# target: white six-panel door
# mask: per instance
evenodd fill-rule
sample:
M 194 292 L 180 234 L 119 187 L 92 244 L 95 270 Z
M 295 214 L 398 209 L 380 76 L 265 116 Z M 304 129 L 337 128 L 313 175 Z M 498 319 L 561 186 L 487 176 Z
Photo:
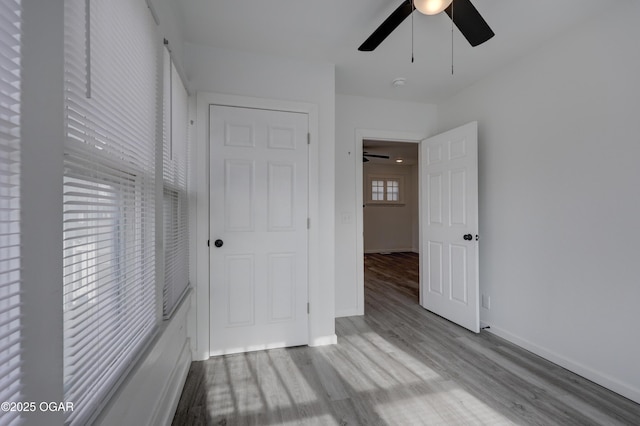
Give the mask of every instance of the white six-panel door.
M 210 105 L 210 355 L 214 355 L 308 344 L 308 269 L 307 265 L 308 239 L 307 228 L 308 206 L 308 115 L 299 113 Z
M 479 329 L 479 292 L 478 269 L 478 192 L 477 141 L 477 123 L 473 122 L 463 126 L 424 140 L 421 144 L 421 254 L 420 293 L 422 306 L 431 311 L 477 333 Z

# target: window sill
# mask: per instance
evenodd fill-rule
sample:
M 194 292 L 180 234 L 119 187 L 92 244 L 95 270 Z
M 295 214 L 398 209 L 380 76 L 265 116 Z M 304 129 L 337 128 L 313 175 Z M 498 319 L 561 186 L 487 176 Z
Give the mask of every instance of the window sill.
M 378 202 L 368 202 L 367 201 L 366 206 L 375 206 L 394 207 L 402 207 L 406 205 L 406 203 L 402 202 L 390 202 L 380 201 Z

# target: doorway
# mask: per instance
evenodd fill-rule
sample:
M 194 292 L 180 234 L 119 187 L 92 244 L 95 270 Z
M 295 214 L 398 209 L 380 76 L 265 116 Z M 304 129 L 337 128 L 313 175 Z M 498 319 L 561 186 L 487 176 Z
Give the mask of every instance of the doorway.
M 365 139 L 363 143 L 362 170 L 364 263 L 365 269 L 365 283 L 373 279 L 398 289 L 408 296 L 415 304 L 419 304 L 419 177 L 418 144 L 410 142 Z
M 364 256 L 365 252 L 364 245 L 364 210 L 365 200 L 363 188 L 364 188 L 364 173 L 363 168 L 364 142 L 383 141 L 394 143 L 409 143 L 414 144 L 419 147 L 421 141 L 425 138 L 424 134 L 420 133 L 397 131 L 391 131 L 367 129 L 356 129 L 355 136 L 355 151 L 356 205 L 356 257 L 358 264 L 356 270 L 356 304 L 355 315 L 364 315 Z
M 425 169 L 419 171 L 419 231 L 420 305 L 433 312 L 474 332 L 479 333 L 478 222 L 478 151 L 477 122 L 472 122 L 426 139 L 402 140 L 398 141 L 419 143 L 419 165 Z M 356 198 L 359 205 L 365 206 L 364 200 L 375 202 L 396 202 L 400 196 L 393 178 L 380 178 L 376 176 L 368 180 L 365 192 L 362 162 L 358 159 L 356 168 L 357 188 Z M 395 137 L 371 137 L 364 131 L 356 131 L 356 154 L 363 156 L 366 141 L 390 141 L 400 139 Z M 364 215 L 359 213 L 357 226 L 358 240 L 356 255 L 364 263 Z M 360 315 L 364 314 L 364 264 L 360 264 L 358 278 Z
M 325 334 L 323 326 L 327 323 L 322 281 L 322 263 L 323 257 L 321 249 L 322 236 L 318 224 L 321 217 L 319 159 L 320 155 L 319 132 L 319 113 L 317 105 L 303 102 L 257 98 L 217 93 L 199 92 L 196 99 L 195 116 L 197 143 L 192 155 L 196 197 L 206 202 L 194 203 L 192 211 L 196 230 L 191 248 L 195 259 L 196 297 L 194 297 L 193 321 L 195 338 L 192 342 L 193 359 L 204 360 L 216 354 L 212 350 L 211 315 L 212 311 L 210 277 L 212 270 L 210 252 L 215 249 L 216 229 L 211 229 L 210 198 L 210 105 L 220 105 L 253 109 L 294 112 L 305 114 L 308 119 L 308 134 L 306 140 L 308 148 L 308 215 L 307 222 L 311 224 L 307 234 L 308 252 L 307 273 L 309 310 L 307 315 L 308 321 L 307 338 L 308 344 L 316 346 L 335 343 L 337 339 L 335 334 Z M 230 240 L 221 238 L 228 249 Z

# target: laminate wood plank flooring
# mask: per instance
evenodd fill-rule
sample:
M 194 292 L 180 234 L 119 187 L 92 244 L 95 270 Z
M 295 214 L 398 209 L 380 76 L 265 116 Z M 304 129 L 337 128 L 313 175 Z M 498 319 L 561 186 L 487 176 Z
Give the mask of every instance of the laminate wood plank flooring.
M 174 426 L 219 425 L 577 425 L 640 425 L 640 405 L 635 403 L 487 332 L 474 334 L 418 306 L 418 255 L 411 253 L 365 255 L 365 316 L 336 319 L 337 345 L 312 348 L 300 347 L 255 352 L 218 357 L 192 364 L 173 422 Z

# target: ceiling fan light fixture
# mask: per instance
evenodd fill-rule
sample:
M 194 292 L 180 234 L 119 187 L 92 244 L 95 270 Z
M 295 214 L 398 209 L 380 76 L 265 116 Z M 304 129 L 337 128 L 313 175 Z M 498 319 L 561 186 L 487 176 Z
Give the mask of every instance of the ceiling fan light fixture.
M 422 13 L 426 15 L 434 15 L 442 12 L 451 4 L 453 0 L 414 0 L 414 5 L 417 10 Z

